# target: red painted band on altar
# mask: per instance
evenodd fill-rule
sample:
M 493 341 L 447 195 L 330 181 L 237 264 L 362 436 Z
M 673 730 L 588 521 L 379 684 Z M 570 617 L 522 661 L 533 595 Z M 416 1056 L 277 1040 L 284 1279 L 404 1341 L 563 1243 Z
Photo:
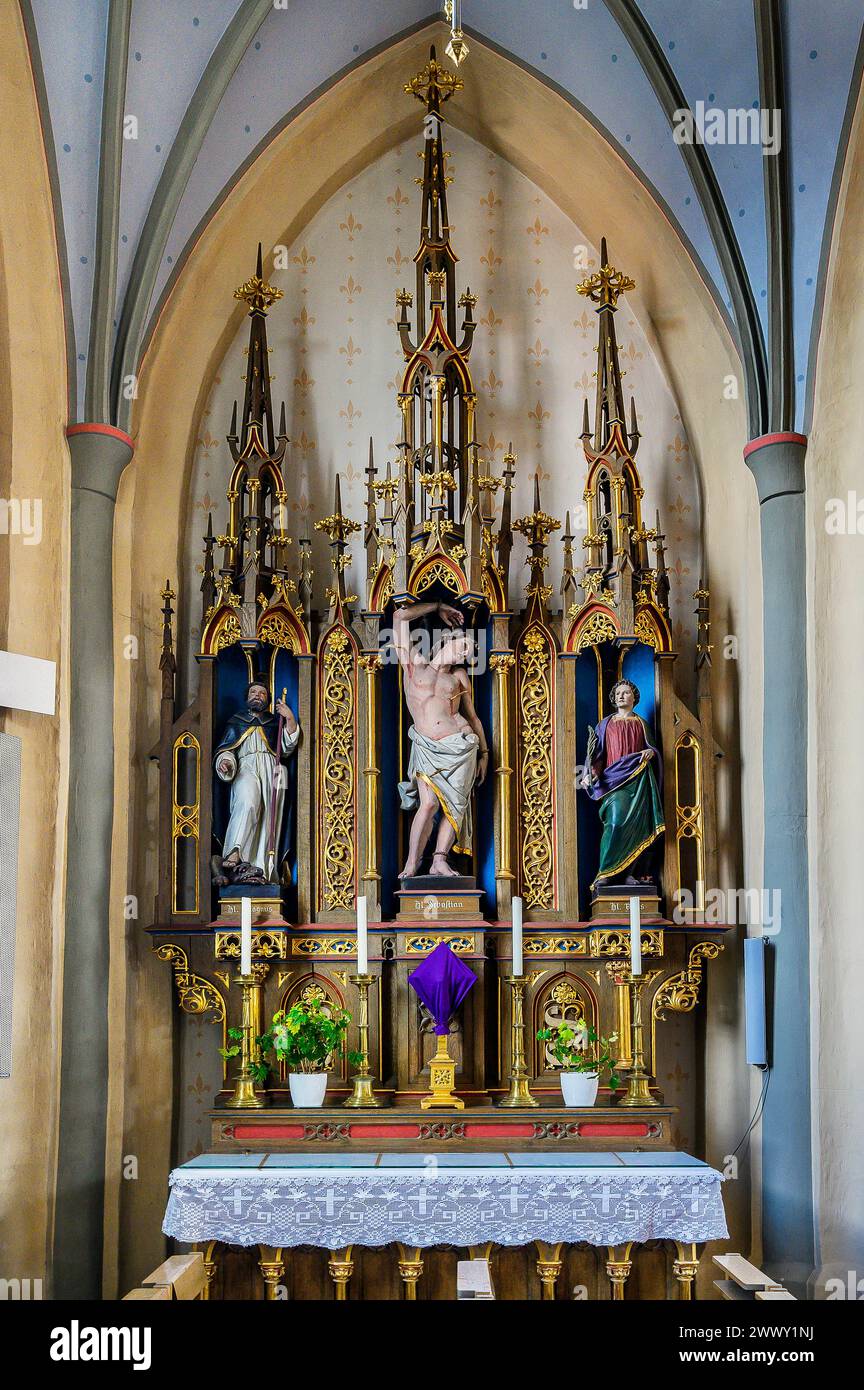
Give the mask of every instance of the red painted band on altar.
M 378 1123 L 370 1124 L 351 1124 L 349 1130 L 351 1138 L 403 1138 L 418 1139 L 420 1134 L 419 1124 L 414 1123 L 392 1124 Z
M 534 1123 L 521 1123 L 509 1124 L 489 1122 L 485 1123 L 480 1122 L 474 1123 L 467 1122 L 465 1126 L 465 1135 L 466 1139 L 499 1137 L 516 1138 L 534 1138 Z
M 587 1138 L 592 1137 L 647 1137 L 649 1133 L 649 1127 L 647 1123 L 619 1123 L 613 1122 L 595 1123 L 590 1122 L 586 1123 L 579 1123 L 579 1137 Z
M 806 446 L 808 441 L 806 436 L 795 432 L 778 432 L 764 435 L 756 438 L 745 445 L 743 449 L 743 458 L 748 458 L 753 452 L 769 445 L 781 443 L 796 443 Z
M 270 1139 L 300 1139 L 304 1137 L 305 1129 L 303 1125 L 276 1125 L 272 1126 L 248 1124 L 239 1124 L 232 1127 L 232 1136 L 235 1140 Z
M 67 425 L 65 431 L 67 438 L 74 435 L 92 433 L 116 438 L 125 443 L 134 453 L 135 443 L 131 437 L 123 431 L 110 425 L 99 423 L 80 423 Z

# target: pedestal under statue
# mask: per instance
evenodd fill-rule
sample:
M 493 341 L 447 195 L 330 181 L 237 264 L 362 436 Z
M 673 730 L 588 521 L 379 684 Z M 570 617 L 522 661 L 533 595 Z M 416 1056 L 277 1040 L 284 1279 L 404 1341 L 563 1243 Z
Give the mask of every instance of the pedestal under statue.
M 665 829 L 658 779 L 662 776 L 660 754 L 651 742 L 647 723 L 634 711 L 641 694 L 630 680 L 619 680 L 611 691 L 611 699 L 615 712 L 600 721 L 595 730 L 590 730 L 585 769 L 579 785 L 598 803 L 602 829 L 598 867 L 592 889 L 614 883 L 638 887 L 652 885 L 657 881 L 650 862 L 649 850 Z M 621 877 L 625 870 L 631 870 L 625 879 Z
M 229 821 L 224 834 L 221 861 L 213 866 L 215 881 L 222 884 L 278 882 L 278 854 L 284 809 L 286 782 L 280 762 L 296 748 L 300 734 L 299 724 L 289 706 L 277 698 L 274 713 L 268 711 L 270 700 L 268 689 L 263 682 L 251 682 L 247 690 L 247 705 L 229 718 L 215 755 L 215 771 L 220 779 L 231 784 Z

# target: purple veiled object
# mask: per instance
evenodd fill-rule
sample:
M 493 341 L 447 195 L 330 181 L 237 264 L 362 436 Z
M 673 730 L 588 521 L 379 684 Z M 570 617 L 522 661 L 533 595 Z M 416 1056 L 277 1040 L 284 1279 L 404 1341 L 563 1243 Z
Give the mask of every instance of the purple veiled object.
M 409 983 L 435 1019 L 435 1035 L 448 1035 L 450 1017 L 476 982 L 476 976 L 453 952 L 446 942 L 441 942 L 407 979 Z

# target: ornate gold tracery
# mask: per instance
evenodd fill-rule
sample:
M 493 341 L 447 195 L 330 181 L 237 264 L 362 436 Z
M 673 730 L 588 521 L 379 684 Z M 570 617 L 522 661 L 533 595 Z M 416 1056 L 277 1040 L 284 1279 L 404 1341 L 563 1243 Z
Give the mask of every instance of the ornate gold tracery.
M 611 614 L 601 609 L 596 609 L 578 621 L 568 645 L 568 650 L 579 652 L 605 641 L 613 641 L 618 635 L 618 628 Z
M 692 891 L 694 911 L 704 911 L 705 864 L 702 780 L 703 776 L 701 743 L 689 730 L 678 738 L 675 749 L 676 831 L 676 856 L 679 888 Z M 695 846 L 695 882 L 690 881 L 692 876 L 682 858 L 682 849 L 689 842 Z M 685 759 L 692 759 L 690 776 L 685 778 Z M 684 797 L 682 787 L 689 782 L 690 794 Z
M 526 630 L 519 642 L 518 671 L 519 756 L 520 760 L 519 795 L 519 821 L 522 893 L 527 908 L 546 910 L 554 908 L 556 895 L 554 829 L 555 786 L 553 749 L 554 707 L 554 648 L 550 636 L 540 624 L 534 624 Z
M 356 759 L 356 678 L 354 645 L 346 629 L 340 625 L 330 629 L 320 647 L 320 683 L 321 697 L 319 787 L 319 869 L 318 878 L 319 906 L 325 910 L 350 909 L 354 904 L 356 817 L 356 789 L 354 768 Z
M 581 1020 L 596 1027 L 596 1003 L 592 993 L 580 978 L 570 975 L 560 975 L 555 977 L 538 993 L 534 1009 L 535 1026 L 532 1030 L 534 1036 L 539 1029 L 551 1029 L 553 1036 L 549 1041 L 535 1040 L 534 1074 L 539 1075 L 546 1070 L 560 1071 L 560 1064 L 553 1055 L 552 1048 L 555 1034 L 564 1023 L 570 1026 Z
M 200 828 L 200 791 L 201 783 L 200 746 L 196 736 L 186 731 L 174 740 L 172 771 L 172 849 L 171 864 L 172 914 L 197 915 L 199 910 L 199 885 L 197 868 Z M 180 857 L 185 841 L 194 840 L 192 888 L 194 895 L 193 905 L 184 907 L 180 901 L 182 886 L 180 882 Z M 193 760 L 194 772 L 194 793 L 191 801 L 183 797 L 181 759 L 184 753 Z
M 317 1009 L 329 1017 L 334 1013 L 340 1013 L 344 1008 L 344 1000 L 336 986 L 329 980 L 323 977 L 306 975 L 288 984 L 282 995 L 279 1007 L 284 1012 L 297 1005 L 305 1009 Z M 344 1081 L 347 1077 L 347 1060 L 343 1048 L 338 1054 L 332 1053 L 325 1060 L 324 1067 L 337 1079 Z M 288 1069 L 285 1061 L 279 1061 L 278 1068 L 280 1080 L 284 1082 L 287 1077 Z

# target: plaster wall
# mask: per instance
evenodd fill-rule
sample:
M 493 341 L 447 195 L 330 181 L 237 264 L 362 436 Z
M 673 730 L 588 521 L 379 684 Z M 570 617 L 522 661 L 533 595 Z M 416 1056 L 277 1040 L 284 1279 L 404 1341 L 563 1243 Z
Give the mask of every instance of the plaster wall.
M 860 442 L 864 434 L 864 403 L 859 385 L 864 365 L 864 242 L 864 107 L 859 99 L 839 198 L 827 283 L 815 388 L 814 418 L 806 460 L 807 479 L 809 756 L 808 805 L 810 847 L 814 1182 L 821 1267 L 815 1280 L 817 1296 L 826 1296 L 826 1280 L 837 1279 L 845 1293 L 829 1285 L 827 1296 L 861 1297 L 861 1286 L 850 1296 L 849 1277 L 864 1278 L 864 1162 L 861 1139 L 864 1128 L 864 1091 L 860 1063 L 864 1041 L 864 1015 L 860 1002 L 864 963 L 864 935 L 861 924 L 861 789 L 864 784 L 864 751 L 848 725 L 864 683 L 864 644 L 861 639 L 861 613 L 864 588 L 864 492 Z M 831 518 L 841 516 L 840 530 Z
M 63 313 L 50 186 L 27 47 L 18 5 L 0 6 L 0 51 L 3 55 L 3 81 L 0 87 L 0 287 L 0 497 L 41 506 L 41 541 L 31 545 L 22 534 L 0 534 L 0 648 L 58 663 L 57 712 L 54 717 L 0 709 L 0 730 L 21 740 L 22 761 L 11 1077 L 0 1079 L 0 1100 L 4 1121 L 0 1129 L 0 1279 L 43 1280 L 43 1296 L 50 1296 L 49 1251 L 52 1225 L 61 1029 L 60 1011 L 65 869 L 64 850 L 66 815 L 70 813 L 68 777 L 68 617 L 70 480 L 66 440 L 66 363 Z

